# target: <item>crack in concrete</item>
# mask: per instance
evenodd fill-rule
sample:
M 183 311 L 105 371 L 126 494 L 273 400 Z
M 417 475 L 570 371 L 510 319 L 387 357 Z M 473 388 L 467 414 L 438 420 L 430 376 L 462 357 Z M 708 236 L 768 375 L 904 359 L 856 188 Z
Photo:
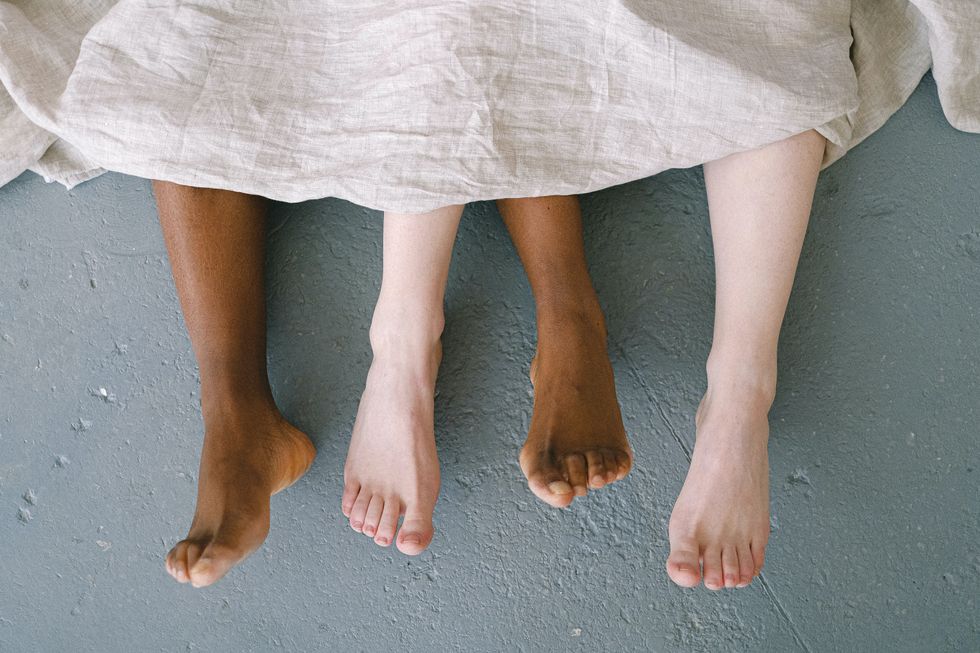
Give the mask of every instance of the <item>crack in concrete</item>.
M 802 634 L 798 629 L 795 623 L 776 595 L 770 584 L 766 578 L 764 573 L 760 572 L 759 580 L 766 594 L 777 611 L 787 624 L 797 644 L 807 653 L 812 653 L 812 650 L 803 638 Z
M 644 381 L 638 369 L 622 348 L 617 348 L 621 357 L 626 363 L 629 369 L 631 375 L 639 386 L 653 403 L 672 437 L 673 437 L 682 450 L 689 464 L 692 456 L 692 451 L 673 426 L 649 387 Z
M 637 367 L 621 347 L 617 347 L 618 354 L 626 363 L 631 376 L 653 404 L 672 437 L 673 437 L 680 447 L 689 463 L 693 452 L 674 427 L 667 415 L 649 387 L 644 381 Z M 805 653 L 812 653 L 812 650 L 803 637 L 789 613 L 778 598 L 773 588 L 766 578 L 763 572 L 760 572 L 759 581 L 766 595 L 776 611 L 785 622 L 796 642 Z

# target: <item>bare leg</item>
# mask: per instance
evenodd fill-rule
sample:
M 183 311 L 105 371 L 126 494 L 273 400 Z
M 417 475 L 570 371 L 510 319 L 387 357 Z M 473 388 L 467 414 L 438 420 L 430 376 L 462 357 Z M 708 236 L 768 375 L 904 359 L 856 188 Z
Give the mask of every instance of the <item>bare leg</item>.
M 825 142 L 818 133 L 809 131 L 757 150 L 736 154 L 704 166 L 715 254 L 716 276 L 716 313 L 712 348 L 707 363 L 708 388 L 696 415 L 697 436 L 690 469 L 671 516 L 669 530 L 671 551 L 667 564 L 668 574 L 676 584 L 691 588 L 703 579 L 706 588 L 745 587 L 762 568 L 769 531 L 768 413 L 775 395 L 777 342 L 803 242 Z
M 218 581 L 228 570 L 260 546 L 269 531 L 271 496 L 292 484 L 310 467 L 316 452 L 308 437 L 285 421 L 277 409 L 270 390 L 266 371 L 265 300 L 263 287 L 265 204 L 261 198 L 225 191 L 192 188 L 156 181 L 154 186 L 163 231 L 184 316 L 200 370 L 202 411 L 205 425 L 205 439 L 201 457 L 197 505 L 190 531 L 167 555 L 166 570 L 178 581 L 201 587 Z
M 440 340 L 444 324 L 443 302 L 453 245 L 463 207 L 451 206 L 424 215 L 386 214 L 384 220 L 382 285 L 369 333 L 374 356 L 356 418 L 344 472 L 345 484 L 341 508 L 354 530 L 372 538 L 379 545 L 388 547 L 394 540 L 399 550 L 412 556 L 420 553 L 430 544 L 434 530 L 431 517 L 439 494 L 440 473 L 434 438 L 434 388 L 441 357 Z M 400 516 L 404 518 L 395 541 Z
M 632 454 L 623 425 L 607 350 L 604 318 L 587 270 L 582 233 L 581 215 L 577 197 L 552 197 L 499 200 L 498 206 L 525 267 L 535 299 L 538 331 L 537 352 L 530 371 L 535 393 L 534 409 L 526 442 L 520 454 L 521 466 L 533 493 L 551 506 L 566 507 L 576 497 L 625 477 L 632 465 Z

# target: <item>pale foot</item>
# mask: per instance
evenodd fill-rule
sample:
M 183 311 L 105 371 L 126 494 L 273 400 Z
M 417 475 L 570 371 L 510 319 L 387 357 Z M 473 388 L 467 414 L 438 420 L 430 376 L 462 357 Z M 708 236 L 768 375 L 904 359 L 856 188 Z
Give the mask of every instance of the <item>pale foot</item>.
M 538 352 L 531 366 L 531 378 L 535 394 L 533 412 L 527 439 L 520 453 L 520 464 L 532 492 L 541 500 L 554 507 L 566 507 L 578 496 L 624 478 L 632 466 L 632 453 L 626 435 L 616 394 L 613 371 L 607 353 L 604 319 L 597 305 L 586 310 L 564 312 L 560 315 L 539 315 L 539 335 Z
M 342 500 L 342 510 L 352 529 L 373 539 L 376 544 L 387 547 L 393 542 L 403 554 L 418 555 L 430 545 L 434 531 L 432 518 L 439 491 L 440 475 L 434 436 L 434 388 L 441 355 L 439 337 L 442 328 L 418 329 L 412 320 L 382 320 L 376 315 L 372 330 L 374 356 L 356 417 L 344 472 L 345 485 Z M 399 517 L 404 517 L 399 529 Z
M 703 580 L 705 587 L 712 590 L 747 586 L 762 569 L 769 532 L 768 410 L 773 400 L 770 392 L 729 391 L 730 385 L 723 391 L 713 391 L 709 381 L 709 388 L 698 409 L 696 418 L 697 436 L 691 463 L 685 482 L 673 509 L 669 525 L 670 554 L 666 566 L 669 577 L 681 587 L 694 587 Z
M 206 432 L 200 465 L 197 506 L 189 534 L 169 552 L 166 558 L 166 569 L 177 581 L 203 587 L 214 583 L 261 545 L 268 533 L 270 521 L 270 497 L 291 485 L 308 470 L 315 456 L 315 448 L 307 436 L 287 422 L 274 407 L 256 409 L 254 402 L 220 411 L 211 411 L 205 417 Z

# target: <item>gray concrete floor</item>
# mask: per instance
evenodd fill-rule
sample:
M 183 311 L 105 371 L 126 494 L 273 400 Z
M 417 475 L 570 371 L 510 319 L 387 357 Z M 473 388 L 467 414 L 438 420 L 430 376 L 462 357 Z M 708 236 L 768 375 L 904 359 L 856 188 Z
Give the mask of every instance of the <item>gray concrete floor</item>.
M 0 651 L 454 650 L 817 651 L 976 651 L 979 646 L 977 597 L 980 572 L 977 421 L 980 416 L 980 138 L 954 131 L 943 119 L 930 78 L 882 131 L 823 174 L 781 348 L 779 395 L 772 416 L 773 531 L 763 582 L 739 592 L 684 591 L 669 584 L 663 571 L 668 513 L 684 477 L 711 330 L 713 269 L 701 172 L 680 170 L 585 197 L 590 262 L 610 323 L 610 344 L 626 421 L 637 454 L 630 479 L 559 512 L 544 508 L 526 490 L 515 459 L 532 409 L 527 371 L 534 344 L 533 304 L 518 261 L 492 204 L 476 204 L 465 215 L 451 276 L 436 423 L 444 478 L 432 549 L 414 560 L 378 547 L 349 530 L 339 510 L 343 456 L 370 355 L 366 334 L 380 275 L 380 215 L 334 199 L 274 207 L 269 258 L 270 358 L 275 391 L 285 413 L 312 435 L 320 451 L 309 475 L 273 501 L 272 533 L 264 547 L 217 586 L 200 592 L 172 582 L 163 570 L 162 556 L 185 532 L 192 514 L 201 434 L 195 365 L 178 309 L 148 181 L 110 174 L 68 192 L 27 173 L 0 192 Z

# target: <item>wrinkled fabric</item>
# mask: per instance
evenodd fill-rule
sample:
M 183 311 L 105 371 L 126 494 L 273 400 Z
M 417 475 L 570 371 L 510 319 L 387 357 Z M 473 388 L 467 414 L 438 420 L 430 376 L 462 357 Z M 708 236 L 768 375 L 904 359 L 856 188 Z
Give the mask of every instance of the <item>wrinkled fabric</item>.
M 961 0 L 741 0 L 548 0 L 280 1 L 0 0 L 0 185 L 28 168 L 69 187 L 107 170 L 197 186 L 232 189 L 290 202 L 333 195 L 373 208 L 417 212 L 472 200 L 587 192 L 764 145 L 814 127 L 828 138 L 826 165 L 878 128 L 902 105 L 931 65 L 947 117 L 957 128 L 980 132 L 980 2 Z

